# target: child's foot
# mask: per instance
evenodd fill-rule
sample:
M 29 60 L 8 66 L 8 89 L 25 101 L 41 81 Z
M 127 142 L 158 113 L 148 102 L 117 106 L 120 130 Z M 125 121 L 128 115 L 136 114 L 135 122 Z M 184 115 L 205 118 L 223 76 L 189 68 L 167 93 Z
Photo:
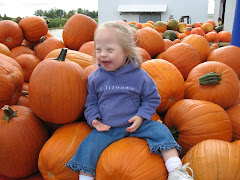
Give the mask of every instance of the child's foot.
M 190 164 L 188 163 L 185 164 L 185 165 L 177 167 L 177 168 L 170 172 L 168 176 L 168 180 L 194 180 L 193 175 L 193 171 L 190 167 L 186 167 Z M 191 170 L 192 174 L 192 176 L 189 175 L 187 171 L 187 168 Z

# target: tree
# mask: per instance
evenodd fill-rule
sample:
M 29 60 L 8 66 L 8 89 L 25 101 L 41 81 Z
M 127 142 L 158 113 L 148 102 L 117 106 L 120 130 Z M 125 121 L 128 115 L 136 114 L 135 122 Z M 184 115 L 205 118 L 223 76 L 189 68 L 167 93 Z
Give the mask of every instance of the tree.
M 34 15 L 38 16 L 42 16 L 40 17 L 44 16 L 44 11 L 40 9 L 41 10 L 36 10 L 34 13 Z
M 65 12 L 61 9 L 57 9 L 56 12 L 56 17 L 61 19 L 63 17 L 64 13 Z

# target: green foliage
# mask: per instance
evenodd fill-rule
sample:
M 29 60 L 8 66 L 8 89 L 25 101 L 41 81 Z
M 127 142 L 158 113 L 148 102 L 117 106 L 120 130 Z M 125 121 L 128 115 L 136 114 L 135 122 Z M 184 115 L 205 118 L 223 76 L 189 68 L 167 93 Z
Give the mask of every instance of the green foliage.
M 67 20 L 67 18 L 56 18 L 52 19 L 46 19 L 46 21 L 50 22 L 48 24 L 48 28 L 54 28 L 63 27 L 65 24 Z

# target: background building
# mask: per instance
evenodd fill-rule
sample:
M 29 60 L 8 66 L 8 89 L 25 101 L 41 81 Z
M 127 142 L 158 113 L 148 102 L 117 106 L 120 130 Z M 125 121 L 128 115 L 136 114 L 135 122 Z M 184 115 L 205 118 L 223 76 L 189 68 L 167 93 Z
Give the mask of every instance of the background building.
M 162 21 L 167 22 L 169 19 L 169 17 L 172 13 L 174 19 L 179 20 L 183 16 L 189 16 L 189 23 L 200 22 L 204 22 L 208 20 L 214 20 L 217 25 L 218 17 L 222 17 L 224 24 L 224 30 L 231 32 L 233 23 L 235 8 L 236 4 L 236 0 L 215 0 L 214 10 L 213 14 L 208 14 L 208 0 L 146 0 L 98 0 L 98 20 L 99 24 L 107 21 L 116 20 L 122 20 L 126 19 L 128 22 L 133 21 L 143 23 L 147 22 L 148 20 L 157 21 Z M 184 22 L 187 22 L 187 18 L 184 18 Z

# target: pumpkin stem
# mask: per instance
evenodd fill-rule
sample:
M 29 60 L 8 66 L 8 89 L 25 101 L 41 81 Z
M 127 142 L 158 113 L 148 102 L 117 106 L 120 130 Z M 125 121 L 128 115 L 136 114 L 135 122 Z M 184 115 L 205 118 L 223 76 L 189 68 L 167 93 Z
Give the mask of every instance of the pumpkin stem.
M 62 48 L 60 53 L 59 56 L 55 59 L 53 60 L 61 61 L 65 61 L 65 59 L 67 52 L 68 48 Z
M 172 134 L 175 140 L 177 141 L 179 135 L 179 131 L 177 127 L 173 126 L 171 130 L 170 131 Z
M 48 38 L 46 36 L 42 36 L 40 39 L 40 43 L 42 43 Z
M 221 79 L 222 81 L 221 75 L 223 74 L 218 74 L 214 72 L 210 72 L 206 74 L 205 74 L 200 77 L 199 78 L 199 84 L 202 85 L 215 85 L 220 84 Z
M 28 91 L 24 90 L 22 90 L 22 94 L 21 95 L 23 96 L 28 95 Z
M 6 120 L 6 122 L 9 122 L 11 118 L 12 119 L 14 117 L 15 117 L 19 116 L 17 114 L 17 110 L 15 111 L 12 110 L 9 105 L 4 105 L 6 106 L 2 107 L 2 109 L 4 112 L 4 117 L 2 119 Z

